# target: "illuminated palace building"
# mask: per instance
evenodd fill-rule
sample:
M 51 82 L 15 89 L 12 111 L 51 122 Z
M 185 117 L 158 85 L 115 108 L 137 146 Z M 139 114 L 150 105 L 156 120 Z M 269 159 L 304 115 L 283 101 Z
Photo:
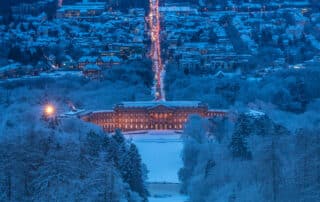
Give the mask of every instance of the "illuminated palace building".
M 197 101 L 147 101 L 145 102 L 123 102 L 115 106 L 113 110 L 94 111 L 86 114 L 81 118 L 84 120 L 99 125 L 106 131 L 111 132 L 118 128 L 123 131 L 146 130 L 181 130 L 186 122 L 189 115 L 196 114 L 206 118 L 226 115 L 226 111 L 222 110 L 209 110 L 207 105 Z

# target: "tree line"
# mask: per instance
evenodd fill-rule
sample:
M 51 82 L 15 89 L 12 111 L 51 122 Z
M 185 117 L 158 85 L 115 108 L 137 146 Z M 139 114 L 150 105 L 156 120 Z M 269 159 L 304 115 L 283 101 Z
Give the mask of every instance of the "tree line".
M 233 122 L 226 118 L 220 118 L 207 121 L 197 117 L 192 117 L 189 121 L 183 134 L 184 146 L 182 154 L 183 166 L 178 174 L 182 183 L 182 192 L 188 194 L 190 201 L 197 202 L 228 201 L 232 202 L 241 201 L 281 202 L 308 201 L 312 202 L 319 201 L 319 192 L 320 184 L 319 180 L 320 173 L 319 169 L 320 163 L 320 144 L 319 127 L 307 128 L 302 128 L 292 132 L 282 125 L 275 122 L 266 115 L 255 115 L 248 113 L 243 112 L 233 117 Z
M 0 143 L 0 201 L 102 201 L 106 202 L 127 201 L 147 201 L 148 193 L 145 184 L 146 174 L 146 170 L 136 146 L 131 142 L 126 140 L 120 131 L 111 136 L 99 130 L 85 126 L 77 121 L 73 120 L 67 120 L 52 127 L 46 126 L 47 122 L 43 121 L 39 124 L 32 122 L 30 127 L 26 127 L 24 131 L 20 131 L 13 121 L 7 122 L 7 126 L 2 131 L 7 133 L 1 136 Z

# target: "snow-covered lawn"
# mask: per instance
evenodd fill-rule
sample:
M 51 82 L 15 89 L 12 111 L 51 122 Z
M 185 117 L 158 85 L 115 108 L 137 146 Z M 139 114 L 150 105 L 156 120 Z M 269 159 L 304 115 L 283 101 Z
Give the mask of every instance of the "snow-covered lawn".
M 137 145 L 143 161 L 146 165 L 149 171 L 148 176 L 148 182 L 160 182 L 179 183 L 177 174 L 178 170 L 182 167 L 182 161 L 180 157 L 181 152 L 182 148 L 182 142 L 180 138 L 180 134 L 176 133 L 173 131 L 148 131 L 147 133 L 141 132 L 143 134 L 137 134 L 127 135 L 126 138 L 132 138 L 133 142 Z
M 150 193 L 151 197 L 149 197 L 149 202 L 183 202 L 187 200 L 187 197 L 179 193 L 180 185 L 178 184 L 161 184 L 163 183 L 157 184 L 149 184 L 148 188 Z
M 146 165 L 149 171 L 148 175 L 149 189 L 150 195 L 149 202 L 184 202 L 187 198 L 179 193 L 179 186 L 180 186 L 177 174 L 179 170 L 182 166 L 182 161 L 180 156 L 182 148 L 182 141 L 180 138 L 180 134 L 173 131 L 140 131 L 142 132 L 127 133 L 126 137 L 132 140 L 137 146 L 141 155 L 143 161 Z

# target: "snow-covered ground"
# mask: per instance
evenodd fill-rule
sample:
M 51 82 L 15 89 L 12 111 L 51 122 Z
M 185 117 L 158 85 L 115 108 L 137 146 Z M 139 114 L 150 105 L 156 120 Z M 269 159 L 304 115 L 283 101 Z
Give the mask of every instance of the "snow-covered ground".
M 180 138 L 180 134 L 176 133 L 173 131 L 148 131 L 147 133 L 141 132 L 143 134 L 138 134 L 134 133 L 133 135 L 127 135 L 127 138 L 132 138 L 132 140 L 137 146 L 142 157 L 143 162 L 145 163 L 149 171 L 148 176 L 148 182 L 153 182 L 179 183 L 177 172 L 182 166 L 182 161 L 180 157 L 182 146 L 182 142 Z
M 149 189 L 150 195 L 149 202 L 182 202 L 186 201 L 186 196 L 181 195 L 179 192 L 179 186 L 180 186 L 177 174 L 179 169 L 182 167 L 182 161 L 180 156 L 182 148 L 182 141 L 180 138 L 180 134 L 174 131 L 140 131 L 142 132 L 127 133 L 126 137 L 132 140 L 137 146 L 141 155 L 143 161 L 146 165 L 149 171 L 148 175 Z
M 153 183 L 155 184 L 149 184 L 148 189 L 150 193 L 149 202 L 185 202 L 187 199 L 187 197 L 183 195 L 179 194 L 180 186 L 180 185 L 175 183 L 173 184 L 157 183 Z

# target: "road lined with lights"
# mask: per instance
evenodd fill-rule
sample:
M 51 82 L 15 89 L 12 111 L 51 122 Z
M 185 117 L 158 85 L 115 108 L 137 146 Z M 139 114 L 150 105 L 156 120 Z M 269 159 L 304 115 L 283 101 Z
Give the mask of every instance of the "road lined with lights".
M 154 90 L 155 100 L 165 100 L 165 95 L 163 82 L 164 68 L 161 57 L 160 33 L 160 23 L 159 4 L 159 0 L 149 0 L 150 4 L 150 12 L 148 16 L 148 21 L 150 29 L 151 45 L 150 57 L 151 57 L 153 65 L 152 66 L 155 73 L 154 84 Z

